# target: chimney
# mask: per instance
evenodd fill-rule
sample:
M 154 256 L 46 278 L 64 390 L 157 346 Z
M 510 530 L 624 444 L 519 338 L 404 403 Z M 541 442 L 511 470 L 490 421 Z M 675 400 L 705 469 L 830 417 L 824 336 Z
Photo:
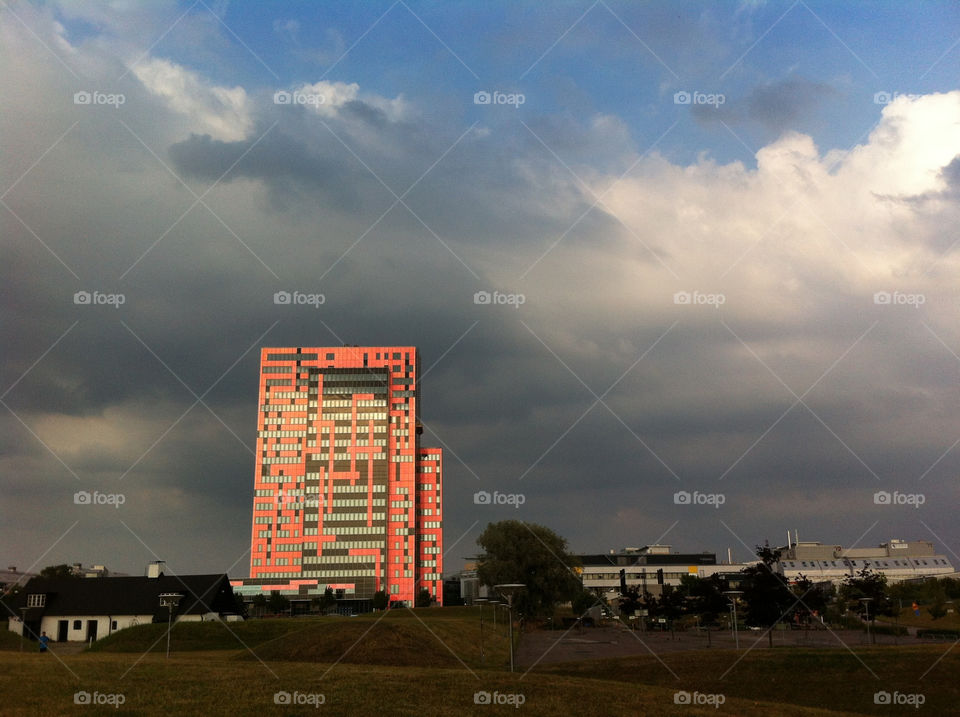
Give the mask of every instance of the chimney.
M 147 578 L 159 578 L 164 574 L 165 566 L 165 561 L 160 560 L 148 563 L 147 570 Z

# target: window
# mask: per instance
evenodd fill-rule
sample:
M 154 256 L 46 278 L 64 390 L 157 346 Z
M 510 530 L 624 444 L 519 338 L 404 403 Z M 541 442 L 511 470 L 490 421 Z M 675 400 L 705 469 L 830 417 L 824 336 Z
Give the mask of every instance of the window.
M 74 620 L 73 623 L 73 630 L 77 631 L 82 629 L 82 621 L 80 620 Z
M 28 594 L 27 608 L 44 607 L 45 603 L 45 594 Z
M 117 621 L 115 620 L 114 619 L 111 623 L 111 630 L 116 630 L 118 625 Z

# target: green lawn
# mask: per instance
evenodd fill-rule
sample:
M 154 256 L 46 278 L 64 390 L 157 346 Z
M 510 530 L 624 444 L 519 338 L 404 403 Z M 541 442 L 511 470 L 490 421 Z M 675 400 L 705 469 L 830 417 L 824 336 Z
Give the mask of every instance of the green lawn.
M 738 663 L 736 654 L 729 650 L 702 650 L 662 655 L 663 664 L 652 656 L 555 664 L 538 668 L 537 673 L 618 681 L 626 683 L 665 687 L 680 684 L 687 690 L 716 693 L 747 700 L 773 700 L 795 705 L 818 707 L 827 705 L 840 712 L 875 714 L 908 714 L 907 709 L 873 704 L 873 694 L 879 691 L 924 695 L 924 714 L 960 714 L 960 685 L 955 678 L 960 668 L 960 650 L 947 652 L 951 645 L 914 645 L 907 642 L 907 646 L 855 647 L 854 653 L 843 648 L 812 649 L 797 647 L 750 650 Z
M 960 714 L 960 687 L 955 677 L 960 669 L 960 650 L 946 652 L 950 645 L 856 646 L 856 655 L 844 649 L 777 648 L 748 651 L 700 650 L 652 656 L 541 665 L 527 675 L 507 673 L 507 639 L 484 626 L 485 660 L 480 661 L 478 611 L 466 609 L 426 609 L 348 618 L 339 617 L 254 620 L 243 623 L 184 623 L 173 628 L 170 660 L 164 659 L 163 625 L 147 625 L 122 631 L 80 654 L 50 654 L 0 652 L 0 691 L 3 715 L 46 715 L 72 712 L 75 692 L 123 696 L 121 706 L 86 707 L 82 714 L 141 715 L 181 714 L 282 715 L 326 714 L 426 716 L 460 714 L 495 715 L 747 715 L 910 714 L 904 707 L 875 705 L 872 697 L 877 690 L 924 695 L 923 714 Z M 721 707 L 674 704 L 678 690 L 702 696 L 722 695 Z M 277 692 L 289 693 L 293 699 L 323 694 L 324 706 L 273 704 Z M 523 703 L 522 707 L 473 704 L 479 690 Z M 16 647 L 19 638 L 7 632 L 0 644 Z
M 720 710 L 707 707 L 696 709 L 674 703 L 675 687 L 641 687 L 617 681 L 531 673 L 524 679 L 502 672 L 410 667 L 387 667 L 338 664 L 330 669 L 311 663 L 265 663 L 229 660 L 223 653 L 193 653 L 177 655 L 167 661 L 160 655 L 150 654 L 137 663 L 133 655 L 100 653 L 64 657 L 65 667 L 49 655 L 28 654 L 21 659 L 10 653 L 0 654 L 0 688 L 5 716 L 66 714 L 115 715 L 305 715 L 327 714 L 380 717 L 387 715 L 418 717 L 461 715 L 516 715 L 554 717 L 565 713 L 586 717 L 611 717 L 645 715 L 714 715 L 733 714 L 755 717 L 771 715 L 822 716 L 832 713 L 780 704 L 729 699 Z M 121 707 L 86 708 L 75 713 L 74 694 L 81 690 L 90 694 L 123 695 Z M 273 702 L 278 691 L 303 695 L 323 695 L 323 708 L 278 706 Z M 523 696 L 522 708 L 474 704 L 477 691 Z

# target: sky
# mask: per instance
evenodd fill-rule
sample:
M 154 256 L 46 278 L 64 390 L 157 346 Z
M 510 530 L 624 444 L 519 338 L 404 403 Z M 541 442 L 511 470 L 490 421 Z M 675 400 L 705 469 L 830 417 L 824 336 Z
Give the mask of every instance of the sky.
M 100 563 L 133 575 L 158 558 L 174 572 L 248 574 L 260 346 L 418 345 L 422 355 L 422 445 L 445 448 L 445 573 L 459 570 L 487 522 L 514 519 L 546 524 L 580 553 L 659 543 L 747 560 L 758 543 L 784 544 L 788 528 L 802 539 L 865 548 L 894 538 L 931 541 L 960 567 L 960 529 L 956 520 L 960 466 L 960 86 L 960 7 L 949 2 L 477 3 L 4 2 L 0 7 L 0 352 L 0 561 L 27 570 L 64 562 Z M 277 291 L 303 298 L 277 305 Z

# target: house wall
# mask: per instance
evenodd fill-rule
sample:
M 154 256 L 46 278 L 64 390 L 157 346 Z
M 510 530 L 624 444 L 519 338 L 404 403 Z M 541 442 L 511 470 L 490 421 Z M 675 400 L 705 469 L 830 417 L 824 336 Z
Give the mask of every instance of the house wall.
M 42 618 L 40 628 L 41 632 L 45 631 L 51 642 L 57 642 L 59 620 L 68 620 L 67 642 L 83 642 L 87 640 L 88 621 L 97 620 L 97 640 L 117 631 L 138 624 L 151 624 L 153 615 L 142 615 L 98 616 L 93 615 L 83 616 L 68 616 L 46 615 Z M 8 630 L 20 635 L 22 624 L 18 618 L 10 617 L 8 621 Z M 112 628 L 112 621 L 116 621 L 116 628 Z M 79 620 L 79 629 L 74 627 Z

